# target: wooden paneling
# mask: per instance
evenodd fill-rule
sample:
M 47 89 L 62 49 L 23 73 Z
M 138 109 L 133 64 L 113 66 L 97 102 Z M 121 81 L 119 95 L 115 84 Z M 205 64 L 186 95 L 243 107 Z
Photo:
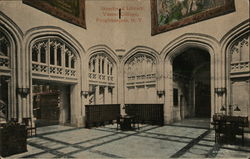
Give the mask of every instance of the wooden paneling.
M 86 127 L 91 128 L 91 127 L 104 125 L 107 123 L 112 123 L 114 119 L 115 121 L 120 114 L 120 105 L 118 104 L 105 104 L 103 105 L 86 105 L 85 107 L 86 123 Z
M 125 110 L 126 114 L 131 115 L 135 115 L 139 123 L 145 123 L 155 125 L 164 125 L 163 106 L 165 105 L 161 104 L 126 104 L 125 106 Z

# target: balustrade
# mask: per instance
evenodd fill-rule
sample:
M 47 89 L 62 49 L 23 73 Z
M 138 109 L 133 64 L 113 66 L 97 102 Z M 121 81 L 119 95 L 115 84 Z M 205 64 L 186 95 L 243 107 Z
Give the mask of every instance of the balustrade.
M 9 57 L 4 56 L 0 56 L 0 67 L 10 68 L 9 67 L 9 63 L 10 65 L 9 61 Z
M 54 75 L 50 77 L 58 77 L 62 78 L 73 77 L 72 79 L 76 79 L 77 75 L 77 69 L 76 65 L 77 59 L 74 52 L 72 51 L 68 45 L 64 43 L 59 39 L 47 39 L 39 41 L 33 46 L 32 53 L 32 72 L 36 75 L 48 75 L 46 76 Z M 43 49 L 45 48 L 51 48 L 49 49 Z M 37 58 L 40 57 L 42 58 Z
M 249 72 L 250 70 L 250 65 L 249 61 L 243 61 L 241 62 L 237 62 L 231 63 L 231 73 L 245 72 Z
M 76 69 L 69 68 L 65 68 L 60 66 L 50 65 L 48 66 L 47 64 L 35 62 L 32 62 L 32 71 L 36 73 L 36 74 L 53 75 L 62 76 L 71 77 L 75 77 L 77 76 L 76 71 Z
M 92 80 L 99 82 L 114 82 L 114 77 L 115 76 L 111 75 L 102 74 L 91 72 L 89 74 L 89 79 Z

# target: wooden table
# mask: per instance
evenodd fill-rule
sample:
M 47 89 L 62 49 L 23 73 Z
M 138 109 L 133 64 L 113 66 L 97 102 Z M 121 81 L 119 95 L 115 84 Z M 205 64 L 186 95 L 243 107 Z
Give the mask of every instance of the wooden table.
M 125 115 L 123 116 L 121 116 L 120 119 L 120 126 L 121 130 L 125 131 L 130 130 L 134 130 L 134 127 L 132 127 L 132 123 L 135 118 L 135 116 Z
M 249 123 L 248 122 L 248 117 L 235 116 L 221 115 L 217 115 L 217 114 L 213 116 L 213 122 L 210 124 L 214 125 L 215 133 L 215 142 L 218 142 L 221 138 L 221 136 L 219 135 L 223 134 L 225 139 L 227 143 L 235 143 L 236 141 L 236 137 L 237 135 L 241 135 L 242 137 L 242 145 L 244 145 L 244 127 L 248 127 Z

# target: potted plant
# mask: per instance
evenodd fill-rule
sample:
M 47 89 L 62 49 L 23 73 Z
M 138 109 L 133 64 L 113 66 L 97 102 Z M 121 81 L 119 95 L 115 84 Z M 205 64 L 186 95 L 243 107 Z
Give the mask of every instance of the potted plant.
M 19 153 L 26 152 L 27 150 L 27 135 L 25 125 L 20 124 L 16 122 L 10 121 L 9 122 L 2 124 L 1 123 L 0 132 L 0 156 L 4 157 Z

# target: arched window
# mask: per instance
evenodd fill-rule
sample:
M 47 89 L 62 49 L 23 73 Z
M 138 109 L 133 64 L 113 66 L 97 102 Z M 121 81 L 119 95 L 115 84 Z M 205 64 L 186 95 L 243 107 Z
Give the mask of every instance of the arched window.
M 38 62 L 38 57 L 39 51 L 37 47 L 38 46 L 34 46 L 32 49 L 32 61 L 37 62 Z
M 32 71 L 37 74 L 53 74 L 53 77 L 62 76 L 63 78 L 70 77 L 76 77 L 76 72 L 77 58 L 74 50 L 66 43 L 62 40 L 58 38 L 46 38 L 48 39 L 39 40 L 34 43 L 32 47 Z
M 128 103 L 154 103 L 157 101 L 156 88 L 157 81 L 156 80 L 156 58 L 153 56 L 149 54 L 142 52 L 138 52 L 132 56 L 126 61 L 124 69 L 125 74 L 124 78 L 126 90 L 125 88 L 125 102 Z
M 41 62 L 40 60 L 41 63 L 46 63 L 46 46 L 44 45 L 42 45 L 40 49 L 40 58 Z
M 95 67 L 96 69 L 96 60 L 94 58 L 93 63 L 92 69 L 93 67 L 92 72 L 96 72 Z
M 104 74 L 104 59 L 102 59 L 102 74 Z
M 89 62 L 89 89 L 91 93 L 90 92 L 89 100 L 89 104 L 106 104 L 117 103 L 116 99 L 117 95 L 116 93 L 117 87 L 116 88 L 115 67 L 115 63 L 113 59 L 104 52 L 98 52 L 96 53 L 90 57 Z
M 61 58 L 62 54 L 62 50 L 61 46 L 58 46 L 57 49 L 57 64 L 58 66 L 62 66 L 62 56 Z
M 75 59 L 73 57 L 71 60 L 71 68 L 75 68 Z
M 53 65 L 55 64 L 55 46 L 50 46 L 50 64 Z
M 65 67 L 69 67 L 69 54 L 67 52 L 65 55 Z
M 125 71 L 126 69 L 127 82 L 130 83 L 132 82 L 137 83 L 144 82 L 145 84 L 148 82 L 156 82 L 156 59 L 152 56 L 142 53 L 137 53 L 136 55 L 132 57 L 126 62 L 126 66 Z
M 101 61 L 102 60 L 98 59 L 98 73 L 101 73 Z
M 113 75 L 113 69 L 114 68 L 110 67 L 110 75 Z
M 100 53 L 96 54 L 90 58 L 89 64 L 90 76 L 88 76 L 92 79 L 95 79 L 97 76 L 99 80 L 106 81 L 111 81 L 115 78 L 112 77 L 113 73 L 113 65 L 114 61 L 109 57 L 103 53 Z
M 250 68 L 250 49 L 249 45 L 250 39 L 250 34 L 245 34 L 247 35 L 242 36 L 237 39 L 236 39 L 228 46 L 232 46 L 229 49 L 228 67 L 229 67 L 228 72 L 229 80 L 228 82 L 229 86 L 227 92 L 230 98 L 229 99 L 229 103 L 233 104 L 234 105 L 238 105 L 238 107 L 241 111 L 239 112 L 233 111 L 234 108 L 230 110 L 229 108 L 229 114 L 237 116 L 239 115 L 244 116 L 250 116 L 249 105 L 250 100 L 249 97 L 250 92 L 249 88 L 250 84 L 249 86 L 250 74 L 249 76 Z M 241 94 L 239 97 L 239 93 Z
M 10 44 L 5 35 L 0 32 L 0 67 L 7 68 L 11 67 L 10 66 L 10 56 L 9 58 L 10 54 L 9 56 L 10 52 L 9 54 L 10 46 Z
M 109 76 L 109 62 L 107 65 L 107 73 Z
M 3 56 L 8 56 L 9 52 L 8 54 L 9 47 L 9 43 L 4 35 L 0 33 L 0 55 Z

